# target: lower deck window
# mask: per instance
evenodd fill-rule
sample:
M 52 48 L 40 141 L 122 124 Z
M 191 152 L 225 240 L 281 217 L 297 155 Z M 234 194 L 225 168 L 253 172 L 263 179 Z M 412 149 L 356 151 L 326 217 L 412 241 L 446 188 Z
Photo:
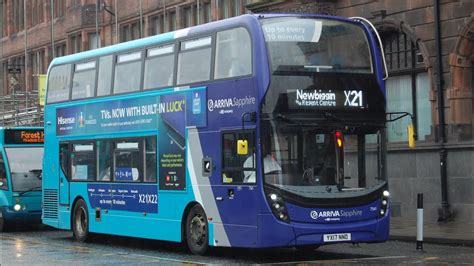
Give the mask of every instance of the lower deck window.
M 73 151 L 71 154 L 71 168 L 72 180 L 89 181 L 95 180 L 95 173 L 96 169 L 94 147 L 94 143 L 88 143 L 86 144 L 73 144 Z
M 92 142 L 74 143 L 70 144 L 65 142 L 60 144 L 60 157 L 62 168 L 67 170 L 69 165 L 71 180 L 76 181 L 92 181 L 107 182 L 111 181 L 122 182 L 157 182 L 157 141 L 156 136 L 126 139 L 103 139 Z M 66 176 L 69 175 L 63 170 Z M 70 148 L 73 151 L 69 152 Z
M 114 180 L 119 181 L 138 182 L 143 176 L 142 166 L 141 163 L 143 163 L 143 155 L 140 151 L 141 141 L 125 141 L 123 142 L 117 142 L 114 153 L 115 168 L 114 175 Z

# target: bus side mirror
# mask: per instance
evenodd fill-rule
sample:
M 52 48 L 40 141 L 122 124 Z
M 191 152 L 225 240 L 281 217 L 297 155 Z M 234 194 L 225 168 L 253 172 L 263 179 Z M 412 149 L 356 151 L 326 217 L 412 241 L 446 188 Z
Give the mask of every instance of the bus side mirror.
M 248 153 L 248 141 L 246 140 L 238 140 L 237 143 L 237 154 L 240 155 L 247 155 Z
M 409 148 L 415 148 L 415 136 L 413 124 L 409 124 L 407 127 L 408 143 Z

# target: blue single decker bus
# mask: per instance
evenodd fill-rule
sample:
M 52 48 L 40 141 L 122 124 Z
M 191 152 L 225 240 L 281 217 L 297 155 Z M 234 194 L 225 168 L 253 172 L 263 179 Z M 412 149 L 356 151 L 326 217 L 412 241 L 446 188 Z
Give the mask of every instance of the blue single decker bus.
M 24 127 L 8 128 L 0 127 L 0 233 L 8 228 L 21 224 L 26 225 L 37 224 L 41 224 L 41 199 L 43 150 L 44 136 L 43 128 L 31 127 Z
M 385 94 L 382 53 L 376 30 L 362 19 L 311 15 L 245 15 L 54 59 L 49 68 L 45 112 L 44 202 L 43 223 L 57 228 L 71 230 L 78 241 L 86 241 L 90 233 L 97 233 L 182 242 L 195 254 L 202 254 L 211 246 L 263 248 L 270 247 L 288 247 L 315 248 L 321 245 L 340 242 L 380 242 L 388 239 L 389 214 L 385 159 Z

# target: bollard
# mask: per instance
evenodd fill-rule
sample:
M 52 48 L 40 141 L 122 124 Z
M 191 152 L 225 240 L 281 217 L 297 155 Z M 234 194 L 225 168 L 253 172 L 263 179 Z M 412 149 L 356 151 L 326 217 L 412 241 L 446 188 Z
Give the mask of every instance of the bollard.
M 424 194 L 421 193 L 417 194 L 417 233 L 416 250 L 424 251 L 423 250 L 423 195 Z

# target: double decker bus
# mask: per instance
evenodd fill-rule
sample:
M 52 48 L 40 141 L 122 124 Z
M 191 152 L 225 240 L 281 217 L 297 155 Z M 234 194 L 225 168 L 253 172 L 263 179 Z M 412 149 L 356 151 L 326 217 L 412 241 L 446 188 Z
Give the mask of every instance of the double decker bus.
M 0 127 L 0 232 L 1 232 L 12 226 L 20 224 L 28 225 L 33 224 L 41 224 L 41 208 L 42 166 L 44 135 L 43 128 L 33 127 L 24 127 L 8 128 Z
M 49 68 L 45 112 L 44 206 L 43 223 L 61 229 L 72 230 L 76 240 L 86 241 L 91 233 L 97 233 L 182 242 L 195 254 L 203 254 L 211 246 L 263 248 L 268 247 L 293 247 L 310 248 L 338 242 L 376 242 L 388 240 L 389 214 L 385 159 L 385 92 L 381 50 L 375 29 L 361 20 L 317 15 L 246 15 L 54 59 Z

